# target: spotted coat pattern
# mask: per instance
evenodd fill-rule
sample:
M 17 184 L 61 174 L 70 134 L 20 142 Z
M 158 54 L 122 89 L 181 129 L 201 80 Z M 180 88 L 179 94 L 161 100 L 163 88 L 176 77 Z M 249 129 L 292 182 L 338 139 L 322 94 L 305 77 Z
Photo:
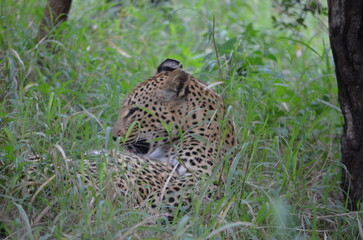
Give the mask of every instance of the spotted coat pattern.
M 206 85 L 183 70 L 181 65 L 177 60 L 167 59 L 159 65 L 155 75 L 138 85 L 123 101 L 118 119 L 112 131 L 115 140 L 120 140 L 120 144 L 126 148 L 126 153 L 122 157 L 122 161 L 125 172 L 124 177 L 116 183 L 124 191 L 136 191 L 135 197 L 138 203 L 153 200 L 151 205 L 155 207 L 164 202 L 169 206 L 189 205 L 190 199 L 187 194 L 182 194 L 186 190 L 191 189 L 201 179 L 211 175 L 216 165 L 224 159 L 226 151 L 235 145 L 235 139 L 232 122 L 226 119 L 226 109 L 222 98 Z

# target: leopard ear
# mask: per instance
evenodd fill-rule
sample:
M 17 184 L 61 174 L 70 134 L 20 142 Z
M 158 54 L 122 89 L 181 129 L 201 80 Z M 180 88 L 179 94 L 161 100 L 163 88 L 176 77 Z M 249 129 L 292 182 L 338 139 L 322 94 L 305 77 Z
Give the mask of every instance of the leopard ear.
M 182 64 L 180 64 L 180 62 L 174 59 L 166 59 L 159 65 L 157 69 L 157 73 L 159 73 L 163 71 L 168 71 L 166 72 L 174 71 L 174 70 L 179 68 L 183 68 Z
M 190 75 L 181 69 L 179 68 L 175 70 L 171 72 L 171 73 L 166 80 L 165 85 L 166 83 L 166 91 L 173 94 L 175 96 L 173 97 L 181 98 L 185 97 L 189 93 L 189 89 Z

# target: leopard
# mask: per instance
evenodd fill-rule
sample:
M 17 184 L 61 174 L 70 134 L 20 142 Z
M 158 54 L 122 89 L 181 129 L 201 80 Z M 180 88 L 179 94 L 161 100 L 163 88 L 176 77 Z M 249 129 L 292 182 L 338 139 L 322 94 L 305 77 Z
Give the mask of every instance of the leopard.
M 213 84 L 209 86 L 183 70 L 183 65 L 177 60 L 168 58 L 158 65 L 155 75 L 136 86 L 122 101 L 117 120 L 112 129 L 112 136 L 121 150 L 112 152 L 102 151 L 91 151 L 85 154 L 86 159 L 82 160 L 87 170 L 85 174 L 78 171 L 77 162 L 64 156 L 64 160 L 69 169 L 74 169 L 74 176 L 97 189 L 98 183 L 98 161 L 87 160 L 87 157 L 98 158 L 107 165 L 107 173 L 111 174 L 112 182 L 117 193 L 131 198 L 130 205 L 134 208 L 145 208 L 151 213 L 159 213 L 162 207 L 169 213 L 173 214 L 176 209 L 187 210 L 192 206 L 192 193 L 196 191 L 198 184 L 211 177 L 220 164 L 225 162 L 229 163 L 234 154 L 236 145 L 235 127 L 223 100 L 212 88 Z M 31 155 L 27 157 L 28 164 L 26 181 L 32 181 L 45 173 L 39 171 L 43 162 L 48 162 L 36 155 Z M 56 167 L 50 165 L 45 168 L 53 174 L 57 172 Z M 211 190 L 216 184 L 212 183 L 207 189 Z
M 164 204 L 168 209 L 182 207 L 188 208 L 192 204 L 189 190 L 195 188 L 199 182 L 212 176 L 219 163 L 229 156 L 236 144 L 235 127 L 224 102 L 222 97 L 212 90 L 211 85 L 207 85 L 184 70 L 182 64 L 177 60 L 168 58 L 158 66 L 155 74 L 135 87 L 122 101 L 117 120 L 112 129 L 113 138 L 125 151 L 119 158 L 119 163 L 125 171 L 123 177 L 116 179 L 118 187 L 124 192 L 133 191 L 136 204 L 148 203 L 154 209 Z

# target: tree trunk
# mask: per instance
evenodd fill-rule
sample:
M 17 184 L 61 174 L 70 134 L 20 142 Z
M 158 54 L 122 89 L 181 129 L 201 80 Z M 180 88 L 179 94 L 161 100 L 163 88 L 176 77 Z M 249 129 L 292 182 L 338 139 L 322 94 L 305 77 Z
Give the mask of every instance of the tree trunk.
M 344 132 L 341 141 L 342 162 L 345 167 L 342 173 L 342 187 L 346 196 L 349 197 L 349 209 L 356 210 L 360 201 L 363 199 L 363 1 L 359 0 L 328 0 L 329 16 L 329 29 L 330 41 L 336 69 L 336 74 L 338 86 L 338 91 L 339 101 L 344 119 Z
M 55 26 L 56 26 L 62 22 L 67 20 L 68 13 L 69 13 L 72 1 L 73 0 L 47 0 L 47 4 L 44 13 L 42 21 L 40 25 L 39 33 L 38 34 L 38 38 L 40 39 L 44 38 L 51 29 Z

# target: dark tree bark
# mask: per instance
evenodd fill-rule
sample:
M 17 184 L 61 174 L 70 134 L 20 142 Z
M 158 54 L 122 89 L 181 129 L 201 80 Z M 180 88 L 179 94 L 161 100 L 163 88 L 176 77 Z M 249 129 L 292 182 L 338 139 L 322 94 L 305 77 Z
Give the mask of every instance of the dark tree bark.
M 38 34 L 38 38 L 40 39 L 44 38 L 47 34 L 53 27 L 58 25 L 62 22 L 67 20 L 67 17 L 71 7 L 72 0 L 47 0 L 47 4 L 44 13 L 42 21 L 40 25 L 39 33 Z
M 341 141 L 342 162 L 345 167 L 342 173 L 342 187 L 345 193 L 349 198 L 349 209 L 356 210 L 360 201 L 363 199 L 363 1 L 359 0 L 328 0 L 329 16 L 329 29 L 330 41 L 336 69 L 336 74 L 338 86 L 338 91 L 339 101 L 344 119 L 344 132 Z

